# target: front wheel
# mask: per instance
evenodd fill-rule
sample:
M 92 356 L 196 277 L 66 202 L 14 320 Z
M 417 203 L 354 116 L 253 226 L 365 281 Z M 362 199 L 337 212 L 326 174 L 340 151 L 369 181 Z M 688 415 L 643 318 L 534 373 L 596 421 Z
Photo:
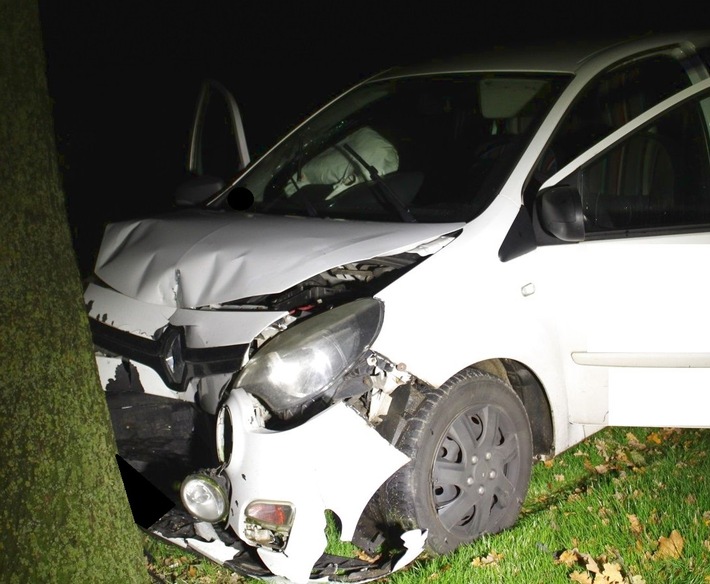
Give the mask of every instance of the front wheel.
M 387 482 L 384 489 L 384 510 L 388 520 L 407 528 L 428 529 L 427 548 L 436 553 L 447 553 L 485 533 L 495 533 L 512 525 L 517 518 L 528 488 L 532 463 L 532 441 L 529 421 L 522 402 L 512 388 L 500 379 L 475 369 L 468 369 L 456 375 L 441 387 L 430 392 L 410 419 L 396 446 L 412 459 Z

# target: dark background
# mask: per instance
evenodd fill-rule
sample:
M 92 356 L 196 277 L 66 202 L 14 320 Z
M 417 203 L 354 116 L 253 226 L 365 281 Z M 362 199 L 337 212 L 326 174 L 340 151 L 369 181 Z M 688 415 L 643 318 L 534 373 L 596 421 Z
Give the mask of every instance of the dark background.
M 82 276 L 90 272 L 105 224 L 110 221 L 134 217 L 170 208 L 173 191 L 183 178 L 190 124 L 200 82 L 205 76 L 217 79 L 233 92 L 239 104 L 252 160 L 305 116 L 349 86 L 389 66 L 471 51 L 484 46 L 602 36 L 625 36 L 650 32 L 666 32 L 710 27 L 710 12 L 700 3 L 665 3 L 663 11 L 625 0 L 580 3 L 541 1 L 440 2 L 287 0 L 178 2 L 152 1 L 90 2 L 39 0 L 58 148 L 71 229 Z

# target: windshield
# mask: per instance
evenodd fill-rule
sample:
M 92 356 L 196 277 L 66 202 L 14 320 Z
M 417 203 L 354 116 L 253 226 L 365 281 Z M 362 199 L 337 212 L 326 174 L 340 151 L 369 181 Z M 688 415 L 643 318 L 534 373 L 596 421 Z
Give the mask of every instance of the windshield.
M 249 212 L 382 221 L 450 222 L 470 220 L 484 210 L 499 191 L 538 126 L 569 78 L 556 75 L 507 74 L 463 74 L 429 77 L 414 77 L 372 82 L 355 88 L 315 116 L 264 157 L 232 187 L 248 189 L 255 198 Z M 228 207 L 226 195 L 221 204 Z

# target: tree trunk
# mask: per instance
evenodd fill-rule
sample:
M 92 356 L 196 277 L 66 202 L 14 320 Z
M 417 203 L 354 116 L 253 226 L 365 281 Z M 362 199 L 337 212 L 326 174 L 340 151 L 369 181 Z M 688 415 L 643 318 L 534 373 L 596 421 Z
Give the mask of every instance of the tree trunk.
M 115 458 L 115 446 L 104 396 L 99 384 L 59 177 L 38 10 L 36 0 L 0 0 L 0 243 L 0 579 L 4 582 L 115 582 L 120 584 L 149 580 L 142 554 L 140 532 L 134 523 Z

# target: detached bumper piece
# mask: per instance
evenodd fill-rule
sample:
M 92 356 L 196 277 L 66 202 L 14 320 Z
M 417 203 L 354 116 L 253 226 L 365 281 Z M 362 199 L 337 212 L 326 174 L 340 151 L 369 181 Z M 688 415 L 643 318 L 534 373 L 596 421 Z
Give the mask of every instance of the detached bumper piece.
M 217 563 L 241 575 L 266 580 L 281 580 L 266 568 L 253 547 L 232 536 L 229 532 L 217 526 L 199 522 L 184 511 L 172 509 L 147 530 L 150 534 Z M 418 556 L 427 534 L 417 531 L 413 531 L 403 534 L 405 550 L 396 555 L 377 559 L 371 562 L 328 554 L 323 554 L 313 567 L 310 582 L 346 582 L 358 583 L 371 581 L 385 576 L 406 566 Z
M 151 526 L 147 531 L 151 534 L 211 560 L 244 576 L 259 578 L 274 576 L 264 565 L 257 554 L 255 549 L 217 526 L 198 522 L 194 517 L 181 510 L 174 508 Z

